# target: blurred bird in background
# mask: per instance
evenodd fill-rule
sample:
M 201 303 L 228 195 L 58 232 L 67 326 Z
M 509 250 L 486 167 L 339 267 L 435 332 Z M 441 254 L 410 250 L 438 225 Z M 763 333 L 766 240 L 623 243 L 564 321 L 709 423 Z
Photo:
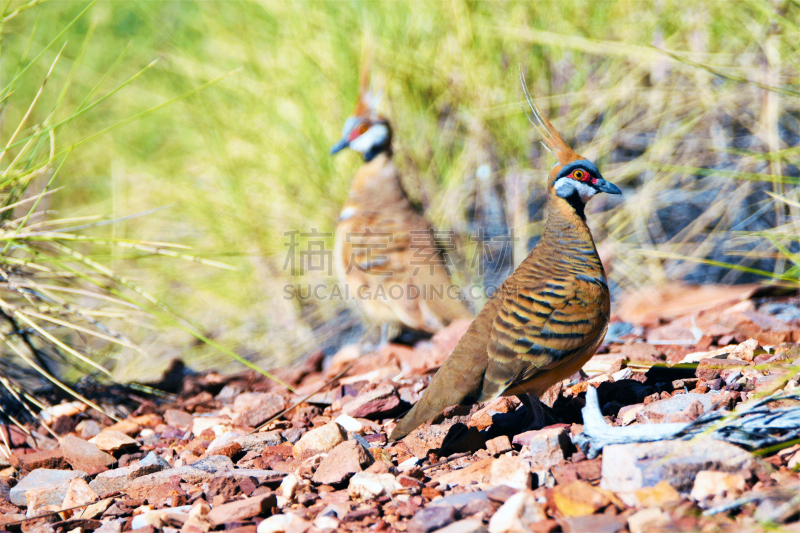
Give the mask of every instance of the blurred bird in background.
M 604 179 L 595 164 L 574 152 L 565 142 L 532 101 L 520 71 L 520 80 L 533 115 L 532 123 L 543 137 L 543 143 L 557 161 L 549 173 L 548 188 L 547 220 L 543 237 L 529 255 L 493 295 L 435 376 L 421 399 L 399 423 L 391 435 L 393 441 L 402 438 L 449 406 L 487 402 L 500 396 L 516 395 L 527 409 L 526 427 L 544 426 L 544 413 L 538 398 L 553 385 L 578 371 L 595 352 L 602 342 L 608 326 L 610 309 L 609 292 L 605 274 L 585 218 L 585 203 L 598 193 L 622 194 L 618 188 Z
M 392 130 L 387 120 L 376 112 L 378 101 L 370 86 L 370 60 L 368 54 L 363 62 L 358 100 L 352 115 L 345 122 L 341 139 L 331 149 L 331 155 L 349 148 L 363 155 L 364 163 L 355 176 L 336 228 L 334 256 L 338 275 L 350 298 L 355 298 L 365 320 L 381 328 L 381 345 L 396 337 L 404 328 L 432 335 L 456 319 L 473 317 L 456 286 L 452 285 L 449 259 L 437 242 L 436 233 L 414 206 L 401 185 L 399 173 L 392 160 Z

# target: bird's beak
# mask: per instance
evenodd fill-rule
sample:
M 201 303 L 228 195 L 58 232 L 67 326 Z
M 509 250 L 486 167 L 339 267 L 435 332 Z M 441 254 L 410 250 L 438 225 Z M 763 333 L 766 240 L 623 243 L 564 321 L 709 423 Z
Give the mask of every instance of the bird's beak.
M 337 153 L 346 148 L 350 145 L 349 144 L 348 140 L 343 138 L 344 139 L 339 140 L 330 150 L 330 154 L 332 155 Z
M 599 179 L 595 185 L 595 186 L 599 191 L 611 194 L 621 194 L 621 190 L 618 187 L 604 179 Z

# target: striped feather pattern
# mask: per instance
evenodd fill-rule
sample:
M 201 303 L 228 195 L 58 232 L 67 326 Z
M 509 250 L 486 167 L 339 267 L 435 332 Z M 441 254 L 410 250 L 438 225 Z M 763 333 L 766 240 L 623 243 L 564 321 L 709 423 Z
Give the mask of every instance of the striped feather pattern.
M 444 258 L 425 219 L 416 211 L 402 188 L 397 170 L 388 154 L 383 153 L 361 167 L 352 183 L 350 195 L 336 229 L 334 254 L 339 277 L 351 298 L 356 298 L 366 320 L 370 322 L 403 325 L 413 329 L 434 333 L 456 319 L 473 317 L 464 302 L 454 297 L 453 291 L 446 292 L 451 283 Z M 410 287 L 419 289 L 419 298 L 408 298 Z

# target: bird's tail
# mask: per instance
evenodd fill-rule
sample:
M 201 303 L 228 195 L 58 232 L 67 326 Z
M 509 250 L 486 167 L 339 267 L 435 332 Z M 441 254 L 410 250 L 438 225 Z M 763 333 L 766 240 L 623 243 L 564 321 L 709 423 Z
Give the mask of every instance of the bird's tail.
M 480 395 L 484 376 L 488 362 L 486 354 L 486 344 L 491 326 L 491 320 L 476 320 L 472 324 L 453 352 L 437 372 L 420 400 L 397 425 L 390 436 L 391 440 L 396 441 L 403 438 L 418 427 L 439 414 L 448 407 L 464 403 L 470 403 Z

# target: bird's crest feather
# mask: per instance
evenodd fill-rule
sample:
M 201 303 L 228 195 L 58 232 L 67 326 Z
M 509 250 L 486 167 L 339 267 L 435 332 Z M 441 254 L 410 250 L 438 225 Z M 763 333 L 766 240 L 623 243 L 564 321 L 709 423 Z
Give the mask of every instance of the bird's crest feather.
M 531 123 L 539 132 L 543 138 L 542 142 L 545 147 L 556 159 L 561 166 L 565 165 L 582 158 L 569 147 L 552 125 L 547 118 L 543 115 L 534 102 L 528 90 L 522 69 L 520 64 L 519 71 L 520 81 L 524 95 L 531 110 L 533 117 L 529 116 L 521 102 L 520 104 L 526 116 Z

